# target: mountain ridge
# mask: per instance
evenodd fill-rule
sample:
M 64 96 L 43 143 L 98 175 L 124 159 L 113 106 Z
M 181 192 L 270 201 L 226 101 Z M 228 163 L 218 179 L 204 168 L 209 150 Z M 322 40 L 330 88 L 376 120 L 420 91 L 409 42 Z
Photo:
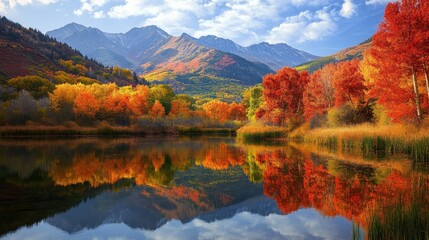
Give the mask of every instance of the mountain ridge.
M 313 72 L 319 69 L 328 64 L 340 62 L 355 59 L 355 58 L 362 59 L 363 54 L 366 50 L 370 48 L 372 42 L 372 38 L 370 38 L 360 43 L 360 44 L 343 49 L 329 56 L 323 57 L 322 58 L 307 62 L 297 66 L 294 68 L 300 71 L 305 70 L 309 72 Z
M 212 35 L 207 35 L 195 40 L 199 43 L 205 46 L 211 47 L 223 51 L 233 53 L 251 61 L 262 62 L 274 70 L 278 70 L 285 66 L 291 67 L 319 58 L 319 57 L 294 48 L 284 43 L 271 44 L 266 42 L 263 42 L 244 47 L 228 39 L 222 38 Z
M 266 42 L 263 42 L 244 47 L 230 40 L 212 35 L 202 36 L 200 38 L 196 38 L 186 33 L 182 33 L 179 37 L 185 37 L 200 45 L 222 51 L 227 53 L 231 53 L 239 56 L 249 61 L 262 63 L 268 66 L 273 70 L 277 70 L 285 66 L 294 66 L 319 58 L 319 57 L 294 48 L 284 43 L 270 44 Z M 70 29 L 73 24 L 78 25 L 73 28 L 76 33 L 82 30 L 83 25 L 72 23 L 58 29 L 46 32 L 48 35 L 56 38 L 62 42 L 68 43 L 92 57 L 98 57 L 96 56 L 91 56 L 91 52 L 69 39 L 70 35 L 69 33 Z M 154 25 L 147 26 L 138 28 L 136 27 L 125 33 L 109 33 L 103 32 L 105 36 L 111 39 L 120 36 L 128 38 L 128 40 L 132 38 L 136 39 L 136 36 L 131 37 L 131 32 L 139 31 L 142 30 L 147 32 L 147 36 L 158 33 L 158 36 L 163 36 L 164 40 L 168 40 L 173 37 L 160 28 Z M 157 43 L 150 42 L 146 45 L 157 45 Z M 145 41 L 152 41 L 155 40 L 146 37 Z M 124 47 L 131 48 L 130 44 L 125 44 Z M 67 30 L 67 35 L 61 33 Z M 104 59 L 100 59 L 104 64 Z M 84 27 L 87 29 L 92 27 Z M 139 37 L 144 37 L 140 35 Z
M 15 77 L 36 75 L 37 76 L 48 79 L 53 82 L 55 72 L 64 72 L 77 76 L 82 76 L 97 80 L 103 83 L 111 82 L 115 82 L 120 85 L 131 84 L 120 81 L 122 80 L 113 75 L 110 69 L 93 60 L 83 56 L 80 52 L 63 43 L 57 41 L 34 29 L 28 29 L 23 27 L 19 24 L 9 20 L 5 17 L 0 17 L 0 54 L 5 61 L 0 61 L 0 84 L 6 84 L 7 80 Z M 71 28 L 79 28 L 79 25 L 70 25 Z M 66 66 L 60 62 L 63 61 L 72 65 Z M 81 70 L 77 70 L 77 66 Z
M 46 33 L 60 41 L 68 44 L 90 57 L 96 59 L 106 65 L 115 65 L 132 69 L 149 81 L 156 83 L 165 83 L 171 85 L 177 93 L 182 93 L 194 95 L 203 95 L 203 97 L 218 98 L 219 94 L 233 101 L 239 98 L 243 90 L 249 86 L 260 83 L 264 75 L 275 72 L 264 64 L 250 61 L 237 55 L 198 44 L 194 38 L 187 34 L 179 36 L 172 36 L 154 25 L 140 28 L 134 28 L 125 33 L 112 34 L 103 32 L 99 29 L 88 27 L 83 28 L 69 25 L 65 27 Z M 70 34 L 70 30 L 75 32 Z

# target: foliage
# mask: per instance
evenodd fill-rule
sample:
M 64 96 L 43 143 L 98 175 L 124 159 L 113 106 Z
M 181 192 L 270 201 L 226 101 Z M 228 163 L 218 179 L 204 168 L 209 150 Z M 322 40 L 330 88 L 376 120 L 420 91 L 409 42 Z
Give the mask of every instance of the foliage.
M 337 69 L 337 65 L 329 64 L 318 70 L 311 75 L 309 82 L 306 87 L 303 94 L 304 112 L 304 116 L 307 121 L 312 118 L 315 114 L 322 115 L 327 113 L 329 109 L 333 107 L 335 98 L 334 95 L 335 90 L 334 87 L 334 80 L 333 76 Z
M 13 78 L 7 81 L 9 86 L 13 87 L 20 91 L 25 90 L 37 98 L 41 98 L 47 96 L 49 92 L 52 92 L 55 87 L 55 85 L 48 80 L 40 77 L 38 76 L 22 76 L 24 77 L 19 77 Z
M 150 111 L 150 116 L 153 118 L 163 117 L 165 115 L 165 111 L 163 105 L 157 100 L 156 100 L 152 107 Z
M 208 102 L 203 105 L 202 108 L 204 112 L 208 118 L 223 123 L 229 120 L 237 120 L 241 121 L 245 120 L 245 109 L 244 105 L 233 102 L 233 103 L 229 104 L 225 102 L 222 102 L 218 100 L 214 100 L 209 102 Z
M 260 85 L 256 85 L 256 86 L 249 88 L 244 92 L 243 97 L 243 103 L 246 108 L 246 115 L 249 120 L 254 120 L 256 112 L 263 104 L 264 99 L 263 96 L 263 87 Z
M 427 107 L 422 106 L 422 98 L 428 94 L 421 96 L 421 90 L 422 84 L 419 80 L 419 75 L 424 72 L 424 66 L 427 60 L 424 56 L 429 55 L 427 44 L 429 33 L 429 17 L 427 14 L 429 4 L 427 1 L 415 0 L 404 0 L 400 2 L 389 3 L 386 7 L 384 19 L 373 38 L 373 44 L 370 50 L 366 53 L 367 57 L 366 64 L 378 73 L 371 76 L 374 84 L 371 94 L 379 99 L 379 103 L 386 107 L 389 115 L 395 122 L 407 120 L 421 121 L 428 110 Z
M 269 122 L 278 125 L 286 125 L 288 119 L 296 118 L 302 116 L 303 112 L 303 102 L 302 102 L 304 90 L 308 82 L 309 76 L 305 71 L 300 73 L 291 68 L 283 68 L 275 74 L 269 74 L 265 76 L 263 80 L 264 92 L 263 92 L 266 105 L 265 119 Z
M 333 75 L 333 83 L 335 91 L 334 95 L 335 99 L 335 106 L 339 107 L 346 103 L 348 103 L 356 109 L 358 102 L 362 101 L 364 100 L 365 92 L 366 88 L 364 84 L 364 79 L 362 75 L 359 70 L 359 62 L 356 58 L 355 60 L 348 61 L 337 64 L 336 69 Z
M 17 98 L 12 100 L 6 109 L 6 116 L 8 123 L 15 125 L 22 125 L 29 121 L 36 121 L 39 105 L 37 101 L 33 97 L 31 94 L 24 90 L 22 90 L 19 94 Z
M 173 90 L 170 86 L 166 85 L 155 85 L 150 89 L 151 91 L 151 96 L 154 101 L 159 101 L 159 103 L 161 103 L 165 110 L 165 114 L 169 113 L 171 109 L 171 102 L 174 98 L 175 94 Z

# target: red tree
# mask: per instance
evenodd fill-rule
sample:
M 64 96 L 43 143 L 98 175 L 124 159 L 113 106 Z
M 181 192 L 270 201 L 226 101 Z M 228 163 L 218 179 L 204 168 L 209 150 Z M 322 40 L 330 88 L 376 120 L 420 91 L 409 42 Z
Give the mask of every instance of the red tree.
M 421 106 L 421 98 L 419 90 L 420 85 L 417 79 L 417 75 L 422 66 L 422 59 L 428 54 L 427 50 L 428 38 L 428 5 L 427 0 L 404 0 L 400 2 L 389 3 L 386 7 L 384 19 L 373 38 L 373 45 L 369 52 L 372 58 L 376 60 L 374 64 L 379 71 L 379 77 L 374 80 L 374 95 L 380 96 L 380 102 L 386 106 L 389 114 L 395 121 L 399 120 L 397 110 L 393 115 L 389 106 L 400 105 L 404 106 L 410 105 L 413 100 L 414 108 L 416 113 L 414 118 L 421 121 L 423 117 Z M 396 98 L 387 96 L 390 88 L 399 88 L 401 97 Z M 412 92 L 412 97 L 410 100 L 408 92 Z M 404 116 L 399 110 L 399 116 Z M 409 108 L 404 108 L 407 113 Z M 396 96 L 396 91 L 392 93 Z
M 157 100 L 156 100 L 152 107 L 150 111 L 150 116 L 154 118 L 159 117 L 161 117 L 165 115 L 165 110 L 161 103 Z
M 302 100 L 303 96 L 303 92 L 309 80 L 309 75 L 306 71 L 300 72 L 291 68 L 282 68 L 284 69 L 278 70 L 276 74 L 269 74 L 265 76 L 263 80 L 264 92 L 264 98 L 266 102 L 266 108 L 265 117 L 268 121 L 278 125 L 284 125 L 288 119 L 293 119 L 302 116 L 303 110 L 303 104 Z
M 311 76 L 309 82 L 306 87 L 303 94 L 304 112 L 304 116 L 306 120 L 310 120 L 316 113 L 322 115 L 328 112 L 328 111 L 334 104 L 334 97 L 333 76 L 336 69 L 336 65 L 332 64 L 328 64 L 321 69 L 314 72 Z
M 364 99 L 365 93 L 366 88 L 364 84 L 364 79 L 362 75 L 359 70 L 359 62 L 358 58 L 353 60 L 344 62 L 337 64 L 337 68 L 333 76 L 334 77 L 335 99 L 335 106 L 340 107 L 346 103 L 350 103 L 355 109 L 359 101 Z
M 87 91 L 82 91 L 84 92 L 79 93 L 76 98 L 74 102 L 74 106 L 73 110 L 75 114 L 76 117 L 80 117 L 87 120 L 92 120 L 94 119 L 96 114 L 99 110 L 100 108 L 100 104 L 99 100 L 95 98 L 91 92 Z

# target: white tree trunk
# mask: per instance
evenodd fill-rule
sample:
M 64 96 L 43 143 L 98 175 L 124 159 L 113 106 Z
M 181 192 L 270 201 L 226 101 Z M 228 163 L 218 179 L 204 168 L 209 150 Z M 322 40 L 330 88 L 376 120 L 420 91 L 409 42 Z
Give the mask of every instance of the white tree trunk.
M 412 66 L 412 78 L 414 90 L 415 97 L 416 109 L 418 122 L 420 123 L 422 119 L 420 103 L 420 98 L 418 88 L 418 84 L 416 78 L 415 69 L 414 71 L 414 66 Z

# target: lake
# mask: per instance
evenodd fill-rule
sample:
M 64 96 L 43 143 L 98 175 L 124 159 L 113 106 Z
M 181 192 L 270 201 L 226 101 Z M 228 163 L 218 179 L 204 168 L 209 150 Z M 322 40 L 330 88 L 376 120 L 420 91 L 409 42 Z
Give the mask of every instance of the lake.
M 156 137 L 152 138 L 114 138 L 39 139 L 17 138 L 0 140 L 0 239 L 338 239 L 364 239 L 368 225 L 368 217 L 377 210 L 400 201 L 405 203 L 411 201 L 411 193 L 416 183 L 429 187 L 427 166 L 417 166 L 404 156 L 393 156 L 383 159 L 370 159 L 366 156 L 345 151 L 322 149 L 285 142 L 270 142 L 263 144 L 242 143 L 230 137 Z

